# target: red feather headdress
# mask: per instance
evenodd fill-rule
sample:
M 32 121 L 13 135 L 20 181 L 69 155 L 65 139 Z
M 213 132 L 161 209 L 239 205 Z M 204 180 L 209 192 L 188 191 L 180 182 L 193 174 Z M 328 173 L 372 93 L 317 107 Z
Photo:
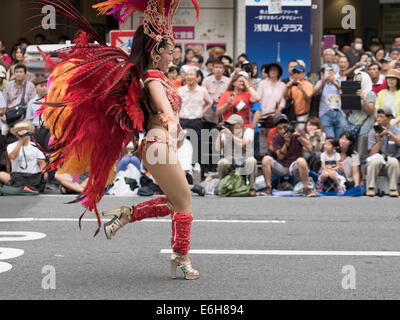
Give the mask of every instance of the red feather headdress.
M 175 43 L 173 29 L 173 21 L 176 11 L 179 6 L 180 0 L 109 0 L 92 6 L 95 8 L 102 14 L 114 15 L 118 20 L 121 25 L 125 24 L 128 18 L 136 11 L 143 12 L 144 16 L 143 22 L 144 26 L 144 32 L 155 41 L 152 46 L 148 46 L 149 52 L 163 40 L 169 40 Z M 199 19 L 199 5 L 197 0 L 191 0 L 196 10 L 197 16 L 197 22 Z

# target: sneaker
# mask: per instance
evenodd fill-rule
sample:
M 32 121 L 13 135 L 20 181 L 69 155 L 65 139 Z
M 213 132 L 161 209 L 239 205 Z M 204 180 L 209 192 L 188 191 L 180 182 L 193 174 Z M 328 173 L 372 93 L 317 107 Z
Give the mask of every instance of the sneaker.
M 204 197 L 205 195 L 205 188 L 199 185 L 195 185 L 192 189 L 191 191 L 198 194 L 199 196 Z
M 374 188 L 369 188 L 366 193 L 366 196 L 370 197 L 374 197 L 376 196 L 376 192 Z
M 399 197 L 399 193 L 398 190 L 390 190 L 389 195 L 390 197 L 397 198 Z
M 265 196 L 272 195 L 272 187 L 268 187 L 266 188 L 260 192 L 260 196 L 261 195 Z
M 310 189 L 306 188 L 308 189 L 303 189 L 303 195 L 307 197 L 316 197 L 316 191 L 311 189 Z
M 318 184 L 317 187 L 317 192 L 319 193 L 323 193 L 323 185 L 322 184 Z
M 338 186 L 337 189 L 337 193 L 342 194 L 344 194 L 345 193 L 343 187 L 342 186 Z

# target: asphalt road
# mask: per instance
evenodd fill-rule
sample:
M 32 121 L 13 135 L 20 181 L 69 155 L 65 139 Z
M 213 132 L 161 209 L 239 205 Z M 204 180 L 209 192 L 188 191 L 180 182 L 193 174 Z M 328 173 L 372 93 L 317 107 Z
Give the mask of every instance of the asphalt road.
M 181 272 L 177 281 L 169 278 L 169 254 L 162 250 L 169 249 L 171 226 L 169 220 L 154 220 L 136 223 L 124 227 L 113 241 L 107 241 L 102 231 L 96 238 L 92 237 L 96 227 L 96 221 L 84 221 L 82 232 L 78 228 L 77 219 L 82 211 L 80 205 L 64 205 L 73 197 L 63 196 L 42 196 L 38 197 L 0 197 L 0 272 L 0 299 L 63 299 L 204 300 L 226 300 L 247 299 L 254 300 L 287 299 L 400 299 L 400 228 L 399 200 L 386 198 L 363 199 L 327 198 L 310 199 L 300 198 L 285 198 L 225 199 L 210 197 L 192 199 L 195 218 L 192 230 L 192 263 L 202 273 L 198 281 L 184 281 Z M 105 197 L 100 206 L 100 210 L 142 202 L 144 198 L 123 198 Z M 22 239 L 6 232 L 39 232 L 31 235 L 44 237 L 36 240 Z M 9 255 L 22 252 L 10 249 L 23 249 L 23 254 L 13 258 Z M 95 216 L 89 213 L 84 218 L 93 220 Z M 225 250 L 218 254 L 206 250 Z

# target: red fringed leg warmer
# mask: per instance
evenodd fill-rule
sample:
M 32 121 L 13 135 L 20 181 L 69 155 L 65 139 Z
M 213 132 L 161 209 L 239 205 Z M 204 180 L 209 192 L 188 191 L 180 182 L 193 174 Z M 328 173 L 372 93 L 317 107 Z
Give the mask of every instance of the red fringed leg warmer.
M 191 213 L 178 213 L 174 212 L 172 215 L 172 232 L 171 247 L 175 253 L 178 253 L 183 255 L 187 255 L 189 251 L 190 247 L 190 242 L 191 224 L 193 219 Z
M 164 197 L 159 198 L 142 203 L 134 207 L 134 211 L 133 213 L 131 222 L 140 221 L 144 219 L 151 218 L 164 217 L 169 215 L 173 212 L 168 205 L 167 201 L 168 200 Z

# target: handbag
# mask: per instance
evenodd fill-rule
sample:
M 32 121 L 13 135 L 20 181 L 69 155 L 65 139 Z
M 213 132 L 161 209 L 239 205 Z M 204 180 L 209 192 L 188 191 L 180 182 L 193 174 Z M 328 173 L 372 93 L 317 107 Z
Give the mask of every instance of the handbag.
M 292 97 L 292 91 L 290 88 L 290 92 L 289 97 L 286 103 L 286 105 L 282 113 L 286 115 L 290 123 L 291 123 L 297 120 L 297 117 L 295 113 L 295 102 Z
M 22 97 L 20 103 L 16 106 L 9 109 L 5 112 L 6 122 L 8 125 L 12 125 L 22 120 L 23 120 L 26 115 L 27 107 L 25 100 L 25 96 L 27 83 L 25 80 L 23 87 Z
M 371 116 L 367 116 L 365 120 L 363 121 L 361 125 L 356 125 L 352 123 L 347 119 L 347 123 L 344 128 L 344 131 L 347 131 L 351 133 L 351 134 L 354 138 L 356 140 L 358 139 L 361 129 L 369 118 Z

